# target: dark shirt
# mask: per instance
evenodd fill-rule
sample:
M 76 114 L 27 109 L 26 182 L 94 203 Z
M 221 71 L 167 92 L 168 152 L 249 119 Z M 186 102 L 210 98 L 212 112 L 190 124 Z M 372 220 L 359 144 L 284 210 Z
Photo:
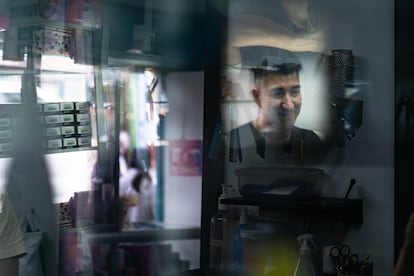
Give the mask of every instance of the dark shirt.
M 230 141 L 230 161 L 236 161 L 241 162 L 245 161 L 249 162 L 248 158 L 253 158 L 251 153 L 254 152 L 258 155 L 255 158 L 271 160 L 275 162 L 285 162 L 294 163 L 290 165 L 311 165 L 319 164 L 326 155 L 329 148 L 327 144 L 313 131 L 297 127 L 293 128 L 290 138 L 287 142 L 280 144 L 273 144 L 267 143 L 265 138 L 254 126 L 252 122 L 250 122 L 239 127 L 233 130 L 231 134 L 230 140 L 235 139 L 237 142 Z M 254 143 L 246 142 L 250 133 Z M 277 158 L 283 154 L 284 158 Z

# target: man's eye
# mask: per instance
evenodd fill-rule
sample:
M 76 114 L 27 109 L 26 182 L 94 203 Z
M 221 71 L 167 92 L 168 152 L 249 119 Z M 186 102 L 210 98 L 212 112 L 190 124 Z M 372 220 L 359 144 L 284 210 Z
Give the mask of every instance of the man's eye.
M 270 94 L 271 97 L 274 98 L 281 98 L 283 97 L 285 93 L 284 90 L 280 89 L 274 89 L 276 90 L 272 90 Z
M 290 95 L 293 96 L 298 96 L 300 93 L 300 89 L 293 89 L 291 90 L 290 91 Z

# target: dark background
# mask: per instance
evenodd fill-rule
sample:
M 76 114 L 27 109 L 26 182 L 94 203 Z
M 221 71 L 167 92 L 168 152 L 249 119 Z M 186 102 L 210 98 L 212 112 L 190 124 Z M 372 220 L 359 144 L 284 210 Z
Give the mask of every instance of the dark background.
M 405 228 L 409 215 L 413 211 L 414 185 L 412 180 L 414 163 L 414 130 L 414 124 L 411 112 L 409 110 L 414 103 L 409 99 L 414 98 L 414 36 L 412 28 L 412 23 L 414 16 L 414 2 L 407 0 L 396 0 L 395 3 L 395 103 L 396 110 L 395 119 L 395 211 L 395 240 L 394 247 L 396 260 L 403 241 Z M 409 85 L 404 85 L 402 90 L 401 86 L 406 83 L 412 83 Z

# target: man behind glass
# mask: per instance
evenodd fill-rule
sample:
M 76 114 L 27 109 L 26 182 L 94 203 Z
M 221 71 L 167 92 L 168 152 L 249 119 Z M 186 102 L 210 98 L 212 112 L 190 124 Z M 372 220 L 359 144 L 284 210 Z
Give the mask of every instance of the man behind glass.
M 259 164 L 262 159 L 266 164 L 273 163 L 278 163 L 290 165 L 302 165 L 319 163 L 327 149 L 327 138 L 320 132 L 305 129 L 295 126 L 296 120 L 300 113 L 302 104 L 302 97 L 299 77 L 299 73 L 302 67 L 298 61 L 292 61 L 286 60 L 279 63 L 268 64 L 268 60 L 264 60 L 262 66 L 252 68 L 254 79 L 254 87 L 250 90 L 258 109 L 258 114 L 255 119 L 237 128 L 236 130 L 240 140 L 239 149 L 233 149 L 234 153 L 251 159 L 254 151 L 257 155 Z M 243 159 L 239 156 L 239 162 Z

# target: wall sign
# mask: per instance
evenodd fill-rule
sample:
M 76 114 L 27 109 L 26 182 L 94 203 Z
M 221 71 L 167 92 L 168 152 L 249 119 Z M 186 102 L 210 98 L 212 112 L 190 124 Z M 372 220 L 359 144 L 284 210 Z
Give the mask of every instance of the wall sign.
M 170 152 L 169 150 L 170 168 L 170 175 L 177 176 L 200 176 L 202 171 L 202 140 L 176 140 L 174 141 L 170 141 L 169 144 Z

